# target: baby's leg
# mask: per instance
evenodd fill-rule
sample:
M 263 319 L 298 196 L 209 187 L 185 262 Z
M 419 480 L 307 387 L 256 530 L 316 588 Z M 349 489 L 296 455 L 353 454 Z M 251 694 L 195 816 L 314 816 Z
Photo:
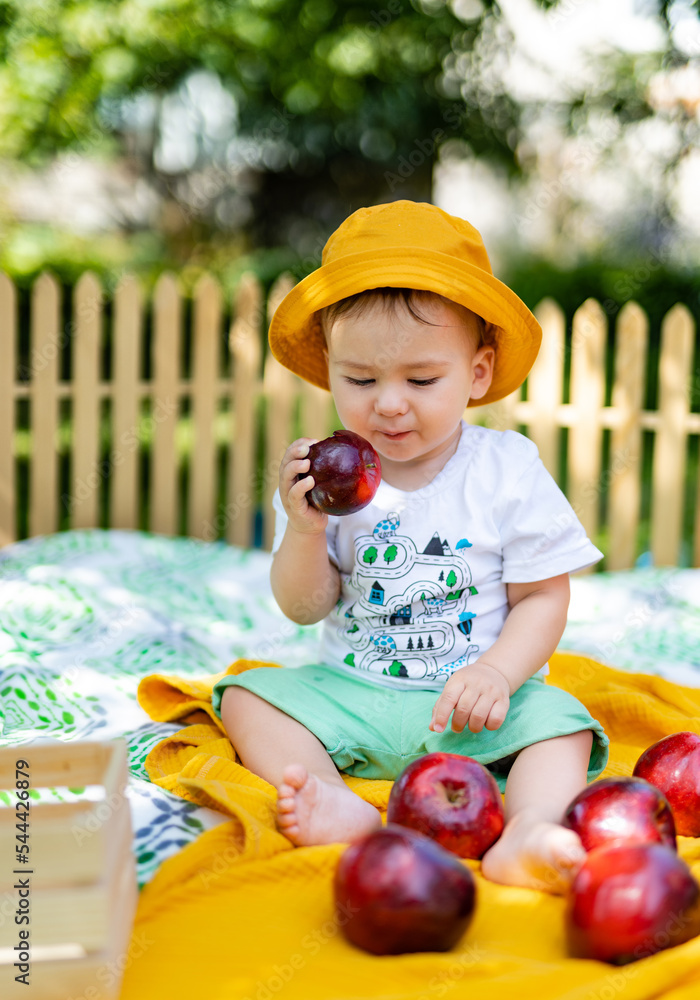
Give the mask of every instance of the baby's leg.
M 585 857 L 586 853 L 577 834 L 560 825 L 564 813 L 571 800 L 587 785 L 587 773 L 593 737 L 592 730 L 584 730 L 570 735 L 552 738 L 531 745 L 520 751 L 509 772 L 505 792 L 505 811 L 506 825 L 501 836 L 482 858 L 482 874 L 493 881 L 504 884 L 526 886 L 558 894 L 565 892 Z
M 244 766 L 277 787 L 277 821 L 280 831 L 297 846 L 350 841 L 381 826 L 381 816 L 377 809 L 356 795 L 348 788 L 321 741 L 299 722 L 245 688 L 234 685 L 224 689 L 221 704 L 221 718 L 227 733 Z

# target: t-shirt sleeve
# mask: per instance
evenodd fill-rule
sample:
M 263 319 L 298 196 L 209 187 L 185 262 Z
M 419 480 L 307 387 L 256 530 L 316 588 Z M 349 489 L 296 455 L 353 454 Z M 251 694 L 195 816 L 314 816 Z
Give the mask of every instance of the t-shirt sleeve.
M 546 579 L 565 573 L 572 573 L 597 563 L 604 555 L 588 538 L 584 528 L 564 494 L 544 466 L 536 445 L 522 435 L 517 435 L 518 440 L 511 465 L 516 478 L 509 488 L 501 510 L 500 525 L 502 548 L 502 582 L 507 583 L 523 583 Z
M 276 553 L 280 546 L 286 530 L 288 519 L 282 503 L 278 487 L 272 497 L 272 504 L 275 514 L 275 528 L 272 549 L 272 556 Z M 337 551 L 337 527 L 335 518 L 330 517 L 326 530 L 327 547 L 329 558 L 334 565 L 339 569 L 339 563 Z

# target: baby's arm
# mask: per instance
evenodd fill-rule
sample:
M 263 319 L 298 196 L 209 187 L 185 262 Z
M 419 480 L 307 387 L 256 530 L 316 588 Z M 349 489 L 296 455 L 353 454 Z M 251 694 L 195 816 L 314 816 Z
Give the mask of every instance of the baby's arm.
M 332 610 L 340 595 L 340 578 L 338 569 L 329 561 L 325 531 L 329 516 L 309 506 L 305 493 L 315 485 L 311 476 L 296 483 L 297 474 L 308 472 L 310 465 L 307 455 L 313 439 L 303 438 L 291 443 L 281 462 L 279 483 L 280 498 L 288 517 L 288 521 L 283 539 L 273 559 L 270 578 L 272 590 L 279 607 L 288 618 L 300 624 L 312 624 L 321 620 Z
M 509 706 L 510 696 L 530 677 L 543 666 L 557 647 L 565 628 L 570 595 L 569 574 L 529 583 L 510 583 L 506 585 L 510 610 L 499 637 L 493 645 L 473 663 L 454 672 L 448 680 L 435 705 L 429 729 L 443 731 L 453 709 L 452 730 L 460 733 L 467 723 L 472 733 L 484 729 L 495 730 L 503 723 Z

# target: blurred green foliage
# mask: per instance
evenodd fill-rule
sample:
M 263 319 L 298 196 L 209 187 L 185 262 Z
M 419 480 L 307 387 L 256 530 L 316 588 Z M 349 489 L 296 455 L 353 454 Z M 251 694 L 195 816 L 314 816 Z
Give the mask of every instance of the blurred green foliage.
M 126 268 L 140 274 L 148 292 L 163 269 L 177 269 L 188 292 L 204 269 L 215 273 L 230 292 L 243 271 L 251 268 L 267 286 L 283 270 L 291 269 L 299 279 L 319 264 L 320 249 L 331 231 L 355 208 L 396 196 L 430 200 L 432 168 L 441 144 L 454 139 L 513 177 L 530 168 L 519 148 L 525 122 L 538 112 L 537 103 L 519 103 L 490 71 L 509 35 L 495 0 L 463 3 L 453 0 L 257 0 L 0 0 L 0 162 L 38 169 L 62 156 L 87 156 L 107 164 L 127 163 L 135 178 L 144 178 L 161 199 L 157 217 L 146 222 L 119 218 L 110 232 L 83 236 L 69 228 L 16 219 L 0 196 L 0 266 L 26 287 L 43 268 L 50 268 L 68 286 L 86 269 L 96 270 L 109 290 Z M 611 114 L 621 122 L 640 121 L 652 113 L 645 96 L 649 77 L 660 65 L 678 62 L 666 3 L 656 0 L 657 21 L 665 33 L 664 51 L 648 54 L 607 50 L 600 56 L 599 83 L 584 94 L 562 94 L 559 108 L 570 134 L 576 134 L 589 114 Z M 229 124 L 213 132 L 194 103 L 178 106 L 183 126 L 199 119 L 193 161 L 178 171 L 165 170 L 155 155 L 163 126 L 162 111 L 198 69 L 215 73 L 231 103 Z M 245 178 L 228 173 L 233 138 L 245 149 Z M 547 268 L 535 261 L 524 295 L 531 301 Z M 578 269 L 582 286 L 604 260 Z M 244 200 L 251 210 L 237 217 L 230 198 Z M 521 263 L 505 280 L 524 278 L 526 267 Z M 537 7 L 555 9 L 553 0 L 538 0 Z M 222 225 L 222 213 L 233 213 L 233 221 Z M 134 125 L 136 111 L 147 118 Z M 560 4 L 565 19 L 571 4 Z

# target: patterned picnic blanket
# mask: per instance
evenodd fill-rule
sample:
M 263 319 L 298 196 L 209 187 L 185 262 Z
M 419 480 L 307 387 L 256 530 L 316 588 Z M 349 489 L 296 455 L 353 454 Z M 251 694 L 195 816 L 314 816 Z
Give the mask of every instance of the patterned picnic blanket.
M 269 586 L 269 552 L 133 531 L 87 529 L 27 539 L 0 550 L 0 745 L 18 745 L 34 739 L 125 738 L 129 746 L 129 796 L 134 825 L 134 846 L 140 887 L 151 879 L 162 862 L 207 829 L 229 819 L 225 814 L 187 802 L 149 782 L 143 761 L 154 745 L 182 727 L 151 721 L 135 700 L 140 679 L 153 672 L 195 677 L 220 672 L 239 657 L 298 665 L 315 660 L 321 625 L 301 627 L 286 619 L 277 607 Z M 569 621 L 559 649 L 584 652 L 615 667 L 664 676 L 681 684 L 700 687 L 700 570 L 649 567 L 573 578 Z M 81 790 L 48 790 L 36 796 L 70 798 Z

